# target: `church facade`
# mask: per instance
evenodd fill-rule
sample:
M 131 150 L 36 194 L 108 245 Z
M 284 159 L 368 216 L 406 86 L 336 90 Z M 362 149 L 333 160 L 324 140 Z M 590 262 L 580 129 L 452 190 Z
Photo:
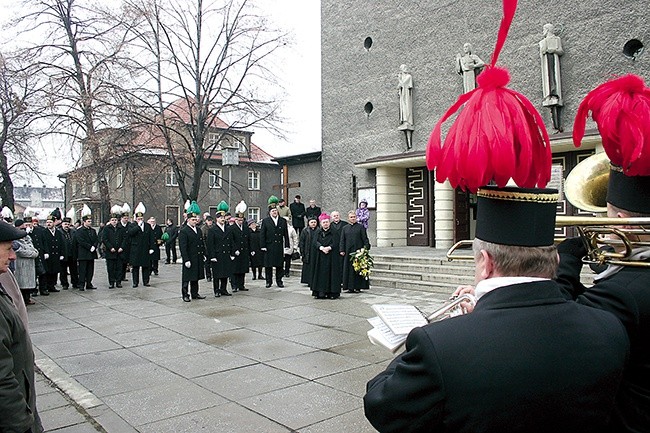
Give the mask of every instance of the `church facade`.
M 475 72 L 466 66 L 468 61 L 489 64 L 502 14 L 500 1 L 479 2 L 466 0 L 451 2 L 428 2 L 396 1 L 358 2 L 322 0 L 322 169 L 323 185 L 322 198 L 324 209 L 353 209 L 362 197 L 372 200 L 370 234 L 373 245 L 384 246 L 420 245 L 446 249 L 456 241 L 473 237 L 475 199 L 472 195 L 435 182 L 425 163 L 426 144 L 436 123 L 472 81 Z M 644 44 L 650 44 L 650 29 L 646 16 L 647 2 L 631 0 L 623 5 L 619 1 L 577 2 L 521 0 L 498 64 L 509 69 L 511 77 L 509 87 L 525 95 L 542 115 L 551 139 L 554 166 L 551 187 L 561 188 L 564 177 L 580 161 L 600 148 L 600 139 L 592 122 L 580 148 L 573 147 L 571 134 L 578 105 L 590 90 L 611 77 L 633 73 L 650 80 L 650 53 L 644 53 Z M 558 205 L 558 214 L 574 214 L 579 212 L 563 199 Z M 405 114 L 404 104 L 412 104 Z M 443 128 L 443 137 L 451 122 Z

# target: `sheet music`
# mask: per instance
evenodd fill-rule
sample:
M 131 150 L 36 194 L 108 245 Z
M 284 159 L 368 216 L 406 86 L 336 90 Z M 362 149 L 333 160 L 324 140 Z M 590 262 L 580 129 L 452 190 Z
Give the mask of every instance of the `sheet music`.
M 367 332 L 367 334 L 370 341 L 374 344 L 383 346 L 394 352 L 397 350 L 406 339 L 407 335 L 398 335 L 393 333 L 379 317 L 374 317 L 367 320 L 374 328 Z
M 372 307 L 382 320 L 390 329 L 395 334 L 408 334 L 413 328 L 426 325 L 428 323 L 426 319 L 416 307 L 411 305 L 373 305 Z

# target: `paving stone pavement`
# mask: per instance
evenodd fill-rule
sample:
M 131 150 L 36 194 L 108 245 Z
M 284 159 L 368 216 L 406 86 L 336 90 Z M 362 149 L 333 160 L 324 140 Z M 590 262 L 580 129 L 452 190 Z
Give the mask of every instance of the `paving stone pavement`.
M 160 265 L 160 276 L 151 276 L 151 287 L 132 288 L 129 280 L 119 289 L 108 289 L 104 260 L 96 260 L 94 282 L 98 289 L 84 292 L 70 290 L 36 298 L 36 305 L 29 306 L 30 326 L 38 371 L 37 403 L 46 431 L 71 433 L 94 432 L 122 433 L 181 432 L 276 433 L 375 432 L 364 417 L 362 399 L 367 381 L 384 368 L 393 356 L 388 350 L 370 344 L 365 334 L 370 327 L 366 320 L 373 315 L 371 305 L 377 303 L 409 303 L 431 312 L 444 303 L 443 296 L 423 292 L 375 287 L 361 294 L 343 294 L 339 300 L 315 300 L 296 275 L 285 279 L 285 288 L 264 288 L 264 281 L 247 279 L 248 292 L 238 292 L 229 297 L 213 298 L 211 284 L 202 280 L 200 292 L 208 298 L 184 304 L 180 296 L 180 264 Z

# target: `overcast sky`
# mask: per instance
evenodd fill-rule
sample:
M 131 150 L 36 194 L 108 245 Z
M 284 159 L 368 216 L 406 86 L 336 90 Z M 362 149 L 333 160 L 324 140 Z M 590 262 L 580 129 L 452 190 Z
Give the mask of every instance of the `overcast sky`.
M 253 142 L 275 157 L 321 150 L 320 55 L 320 0 L 252 0 L 260 8 L 268 13 L 269 18 L 277 24 L 277 28 L 284 30 L 292 36 L 293 46 L 288 50 L 275 62 L 280 68 L 277 73 L 280 83 L 287 92 L 281 115 L 288 120 L 282 126 L 286 132 L 286 139 L 279 138 L 263 130 L 254 130 Z M 52 175 L 45 181 L 50 186 L 62 186 L 56 175 L 72 167 L 61 167 L 62 162 L 59 158 L 56 164 L 42 163 L 40 168 L 49 171 Z M 0 8 L 3 12 L 0 23 L 4 24 L 13 15 L 20 12 L 20 3 L 15 0 L 0 0 Z M 12 39 L 12 29 L 4 29 L 1 40 Z M 47 154 L 56 154 L 55 144 L 47 144 L 53 148 L 47 150 Z

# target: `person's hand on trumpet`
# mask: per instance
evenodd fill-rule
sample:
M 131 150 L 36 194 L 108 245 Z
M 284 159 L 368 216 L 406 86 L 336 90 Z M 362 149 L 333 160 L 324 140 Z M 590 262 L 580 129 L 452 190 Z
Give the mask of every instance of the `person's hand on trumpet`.
M 475 290 L 474 286 L 468 285 L 461 285 L 454 291 L 452 295 L 451 300 L 456 299 L 456 298 L 465 294 L 475 295 Z M 464 314 L 472 313 L 475 305 L 467 301 L 465 302 L 461 302 L 460 306 Z

